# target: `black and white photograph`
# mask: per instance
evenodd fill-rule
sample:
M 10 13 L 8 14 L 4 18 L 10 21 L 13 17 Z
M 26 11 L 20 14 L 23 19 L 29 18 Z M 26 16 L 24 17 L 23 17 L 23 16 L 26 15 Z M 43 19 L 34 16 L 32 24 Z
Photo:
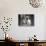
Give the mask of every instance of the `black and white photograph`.
M 46 46 L 46 0 L 0 0 L 0 46 Z
M 19 14 L 18 17 L 18 25 L 21 26 L 34 26 L 34 14 Z

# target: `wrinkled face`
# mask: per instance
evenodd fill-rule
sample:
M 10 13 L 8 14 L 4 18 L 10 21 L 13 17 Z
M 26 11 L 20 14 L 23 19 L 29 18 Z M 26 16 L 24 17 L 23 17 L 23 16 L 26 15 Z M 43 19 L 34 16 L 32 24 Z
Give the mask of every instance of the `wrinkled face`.
M 35 8 L 39 7 L 41 2 L 41 0 L 29 0 L 30 4 Z

